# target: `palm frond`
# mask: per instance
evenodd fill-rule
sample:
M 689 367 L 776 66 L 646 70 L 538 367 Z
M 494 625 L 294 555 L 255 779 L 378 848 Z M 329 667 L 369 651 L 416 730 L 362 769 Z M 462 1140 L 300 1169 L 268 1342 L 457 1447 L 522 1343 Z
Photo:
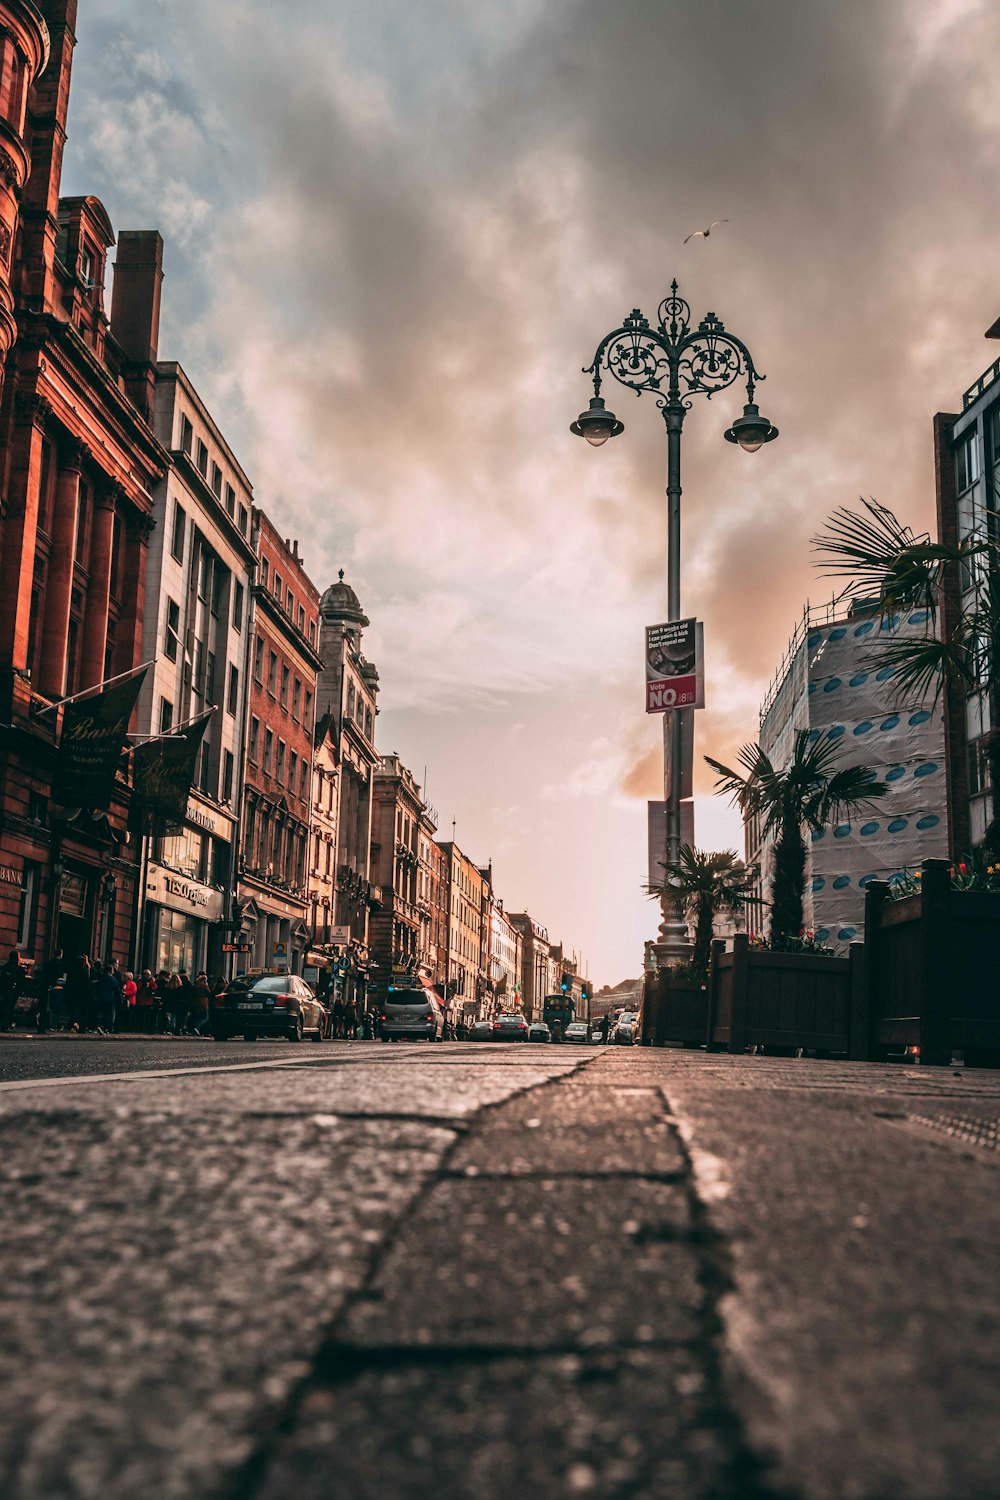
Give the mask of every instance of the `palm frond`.
M 896 702 L 930 699 L 932 707 L 936 707 L 946 684 L 958 686 L 967 692 L 973 688 L 975 680 L 972 651 L 964 627 L 946 641 L 933 636 L 887 641 L 867 658 L 865 662 L 884 671 L 890 670 L 894 683 L 892 694 Z
M 898 590 L 909 571 L 923 567 L 922 584 L 926 584 L 927 560 L 923 552 L 932 545 L 929 534 L 914 536 L 911 528 L 900 523 L 892 511 L 873 499 L 861 499 L 862 513 L 841 506 L 828 520 L 828 531 L 812 537 L 811 545 L 821 556 L 816 565 L 824 571 L 825 576 L 848 576 L 847 591 L 855 597 L 883 598 L 889 585 Z M 909 562 L 900 576 L 900 564 L 904 558 Z M 918 587 L 917 578 L 912 577 L 909 587 Z

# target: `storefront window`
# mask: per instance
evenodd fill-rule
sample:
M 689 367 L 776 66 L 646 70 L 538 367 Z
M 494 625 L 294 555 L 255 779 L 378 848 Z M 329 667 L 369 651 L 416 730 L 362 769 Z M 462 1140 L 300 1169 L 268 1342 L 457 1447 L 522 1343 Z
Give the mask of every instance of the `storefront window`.
M 166 969 L 172 973 L 184 969 L 191 975 L 195 970 L 195 957 L 197 930 L 197 923 L 183 913 L 161 910 L 158 935 L 157 958 L 157 969 Z
M 202 879 L 204 872 L 204 835 L 199 831 L 186 827 L 181 833 L 163 838 L 159 854 L 160 861 L 169 867 L 197 879 Z

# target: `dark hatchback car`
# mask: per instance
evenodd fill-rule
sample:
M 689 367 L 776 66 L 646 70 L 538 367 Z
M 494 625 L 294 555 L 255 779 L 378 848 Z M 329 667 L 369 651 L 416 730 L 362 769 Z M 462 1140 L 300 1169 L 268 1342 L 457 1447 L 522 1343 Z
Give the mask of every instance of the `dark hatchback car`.
M 389 991 L 381 1009 L 381 1036 L 383 1041 L 403 1039 L 437 1041 L 442 1040 L 444 1027 L 444 1014 L 442 1008 L 427 990 L 395 988 Z
M 529 1026 L 523 1015 L 519 1013 L 501 1013 L 493 1020 L 493 1041 L 527 1041 L 529 1032 Z
M 210 1031 L 217 1041 L 241 1035 L 250 1042 L 261 1036 L 287 1037 L 290 1041 L 301 1041 L 306 1034 L 316 1041 L 322 1041 L 329 1036 L 329 1012 L 303 980 L 291 974 L 256 976 L 247 974 L 236 976 L 210 1011 Z

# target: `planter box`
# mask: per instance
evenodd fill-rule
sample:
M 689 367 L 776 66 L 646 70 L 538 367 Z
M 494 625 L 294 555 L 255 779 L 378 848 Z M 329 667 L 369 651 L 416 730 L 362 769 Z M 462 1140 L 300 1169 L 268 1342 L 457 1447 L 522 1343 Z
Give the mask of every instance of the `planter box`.
M 729 951 L 719 939 L 713 945 L 709 995 L 708 1041 L 711 1048 L 727 1047 L 731 1053 L 742 1053 L 747 1046 L 839 1052 L 855 1060 L 867 1057 L 868 1033 L 865 1005 L 862 945 L 852 945 L 850 957 L 773 952 L 750 948 L 747 934 L 737 934 Z
M 708 988 L 693 980 L 677 978 L 665 970 L 656 975 L 647 975 L 644 984 L 643 1017 L 643 1043 L 662 1046 L 667 1042 L 701 1046 L 706 1042 L 708 1017 Z
M 922 892 L 890 902 L 888 885 L 875 881 L 866 889 L 865 942 L 871 1056 L 877 1056 L 888 1047 L 919 1046 L 922 1062 L 946 1065 L 954 1048 L 988 1063 L 1000 1062 L 1000 893 L 952 891 L 947 861 L 929 860 L 922 865 Z

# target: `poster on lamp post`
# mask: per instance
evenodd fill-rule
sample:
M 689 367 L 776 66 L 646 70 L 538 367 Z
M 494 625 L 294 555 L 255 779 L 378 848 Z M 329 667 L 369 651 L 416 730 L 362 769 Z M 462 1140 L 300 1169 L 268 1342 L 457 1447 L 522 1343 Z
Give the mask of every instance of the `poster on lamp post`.
M 692 618 L 646 627 L 646 713 L 666 712 L 676 708 L 704 708 L 704 657 L 702 624 Z

